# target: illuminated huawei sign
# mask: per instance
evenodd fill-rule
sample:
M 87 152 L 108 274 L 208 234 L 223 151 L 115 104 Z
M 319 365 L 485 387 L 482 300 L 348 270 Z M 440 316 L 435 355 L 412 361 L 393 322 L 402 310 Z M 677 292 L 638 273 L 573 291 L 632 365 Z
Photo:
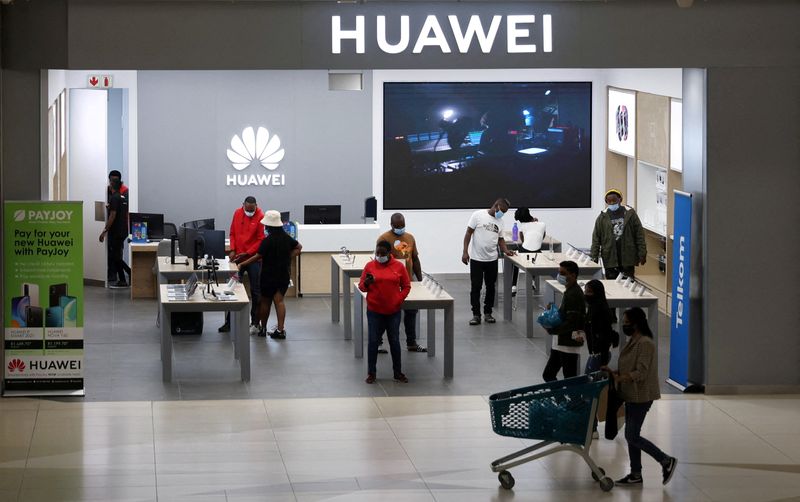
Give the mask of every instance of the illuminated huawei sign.
M 406 15 L 399 17 L 399 21 L 392 21 L 391 27 L 395 34 L 399 26 L 399 38 L 390 42 L 387 35 L 387 16 L 376 16 L 376 30 L 377 44 L 381 51 L 387 54 L 398 54 L 408 51 L 410 47 L 412 53 L 419 54 L 426 50 L 437 49 L 443 53 L 448 54 L 453 52 L 444 29 L 449 31 L 456 43 L 456 51 L 466 55 L 475 41 L 483 54 L 488 54 L 493 50 L 501 24 L 505 21 L 506 36 L 505 45 L 506 52 L 510 54 L 535 53 L 539 51 L 547 53 L 552 52 L 552 16 L 547 14 L 541 16 L 541 27 L 537 29 L 537 20 L 535 15 L 494 15 L 486 27 L 480 16 L 471 15 L 468 22 L 464 27 L 457 16 L 449 15 L 446 22 L 442 22 L 436 15 L 428 15 L 419 31 L 414 33 L 415 37 L 412 45 L 412 34 L 410 28 L 410 17 Z M 346 21 L 348 28 L 342 28 L 342 16 L 331 16 L 331 53 L 341 55 L 343 42 L 348 41 L 347 48 L 354 48 L 356 54 L 364 54 L 366 50 L 365 16 L 359 15 Z M 535 38 L 541 41 L 541 48 L 534 43 L 529 43 Z

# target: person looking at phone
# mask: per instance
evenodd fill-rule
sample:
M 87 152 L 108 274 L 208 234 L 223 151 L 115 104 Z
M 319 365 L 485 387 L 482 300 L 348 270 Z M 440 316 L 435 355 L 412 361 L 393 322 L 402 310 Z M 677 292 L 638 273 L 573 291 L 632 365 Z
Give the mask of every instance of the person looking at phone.
M 365 266 L 358 286 L 360 290 L 366 293 L 367 301 L 368 341 L 368 375 L 365 381 L 369 384 L 375 383 L 378 346 L 384 331 L 387 333 L 392 360 L 394 380 L 406 384 L 409 379 L 402 373 L 401 362 L 401 352 L 399 340 L 399 331 L 402 304 L 410 292 L 410 278 L 405 266 L 392 256 L 390 243 L 382 239 L 375 247 L 375 258 Z
M 579 355 L 585 340 L 584 327 L 586 306 L 584 294 L 577 282 L 580 267 L 573 261 L 564 261 L 559 264 L 558 282 L 565 286 L 561 304 L 559 308 L 561 322 L 557 327 L 548 329 L 548 333 L 553 336 L 551 352 L 543 373 L 543 379 L 547 382 L 556 380 L 558 372 L 562 370 L 564 378 L 570 378 L 578 375 Z
M 264 226 L 261 222 L 264 214 L 257 204 L 256 198 L 252 196 L 247 196 L 242 205 L 234 211 L 229 233 L 230 243 L 229 259 L 234 263 L 241 263 L 253 256 L 257 252 L 264 235 Z M 251 304 L 250 315 L 251 319 L 250 330 L 250 335 L 258 333 L 258 313 L 260 301 L 260 292 L 259 281 L 261 266 L 261 261 L 252 261 L 246 266 L 239 268 L 240 280 L 244 279 L 241 275 L 246 274 L 249 280 Z M 224 324 L 217 330 L 221 332 L 230 332 L 230 313 L 226 312 Z

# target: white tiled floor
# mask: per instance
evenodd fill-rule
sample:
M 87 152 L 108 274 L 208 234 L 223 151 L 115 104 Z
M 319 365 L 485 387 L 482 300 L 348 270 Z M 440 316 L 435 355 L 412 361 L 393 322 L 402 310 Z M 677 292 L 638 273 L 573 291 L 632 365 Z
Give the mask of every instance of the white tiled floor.
M 668 487 L 661 487 L 659 466 L 645 455 L 645 486 L 636 488 L 617 487 L 607 495 L 593 482 L 583 461 L 571 453 L 562 453 L 511 469 L 517 482 L 513 492 L 501 489 L 489 462 L 523 447 L 527 442 L 495 435 L 491 429 L 487 399 L 481 396 L 401 397 L 261 400 L 123 402 L 65 402 L 29 399 L 0 399 L 0 501 L 61 501 L 66 500 L 235 502 L 266 501 L 369 501 L 388 502 L 557 501 L 608 500 L 741 501 L 800 500 L 800 397 L 733 397 L 669 396 L 655 404 L 644 427 L 644 434 L 680 461 L 677 474 Z M 627 473 L 627 451 L 622 436 L 613 441 L 600 440 L 592 446 L 592 457 L 614 478 Z

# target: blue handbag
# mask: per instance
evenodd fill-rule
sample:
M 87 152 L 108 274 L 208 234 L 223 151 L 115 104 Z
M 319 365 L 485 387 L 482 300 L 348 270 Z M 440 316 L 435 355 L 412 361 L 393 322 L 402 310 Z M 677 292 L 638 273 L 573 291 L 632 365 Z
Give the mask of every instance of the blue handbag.
M 551 307 L 540 314 L 537 318 L 537 322 L 543 327 L 547 329 L 555 328 L 560 325 L 562 321 L 559 310 L 555 305 L 551 305 Z

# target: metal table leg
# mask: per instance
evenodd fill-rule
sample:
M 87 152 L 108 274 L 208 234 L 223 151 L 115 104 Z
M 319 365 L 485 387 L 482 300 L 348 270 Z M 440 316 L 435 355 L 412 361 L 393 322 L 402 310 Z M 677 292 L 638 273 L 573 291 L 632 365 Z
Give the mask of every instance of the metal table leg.
M 527 338 L 533 338 L 534 332 L 533 320 L 534 306 L 534 297 L 532 288 L 533 280 L 531 273 L 526 273 L 525 276 L 526 308 L 526 312 L 525 314 L 526 318 L 525 322 L 526 326 L 526 334 Z
M 344 276 L 343 293 L 344 291 L 343 305 L 344 327 L 344 339 L 349 341 L 352 337 L 352 321 L 351 302 L 353 294 L 352 276 L 351 278 L 346 272 Z
M 354 307 L 355 321 L 354 326 L 355 336 L 353 337 L 354 355 L 357 358 L 363 358 L 364 346 L 363 320 L 364 316 L 364 296 L 359 292 L 354 293 Z
M 162 321 L 161 322 L 161 349 L 162 371 L 162 380 L 165 382 L 172 382 L 172 350 L 171 327 L 171 316 L 162 303 L 160 309 Z
M 236 339 L 235 343 L 238 347 L 238 356 L 241 373 L 241 380 L 245 382 L 250 381 L 250 345 L 248 325 L 249 323 L 249 308 L 246 306 L 238 311 L 233 313 L 231 317 L 237 321 L 232 327 L 232 332 L 235 333 Z
M 508 257 L 504 257 L 503 261 L 504 265 L 503 278 L 503 299 L 504 303 L 503 308 L 503 319 L 506 321 L 512 321 L 512 284 L 513 272 L 515 265 Z
M 331 318 L 333 323 L 338 323 L 340 319 L 340 310 L 339 298 L 340 288 L 339 277 L 340 277 L 338 265 L 333 257 L 331 257 Z
M 453 378 L 454 370 L 454 303 L 452 302 L 445 307 L 444 318 L 444 378 Z
M 428 357 L 435 357 L 436 347 L 435 327 L 436 319 L 436 309 L 427 309 L 427 341 Z

